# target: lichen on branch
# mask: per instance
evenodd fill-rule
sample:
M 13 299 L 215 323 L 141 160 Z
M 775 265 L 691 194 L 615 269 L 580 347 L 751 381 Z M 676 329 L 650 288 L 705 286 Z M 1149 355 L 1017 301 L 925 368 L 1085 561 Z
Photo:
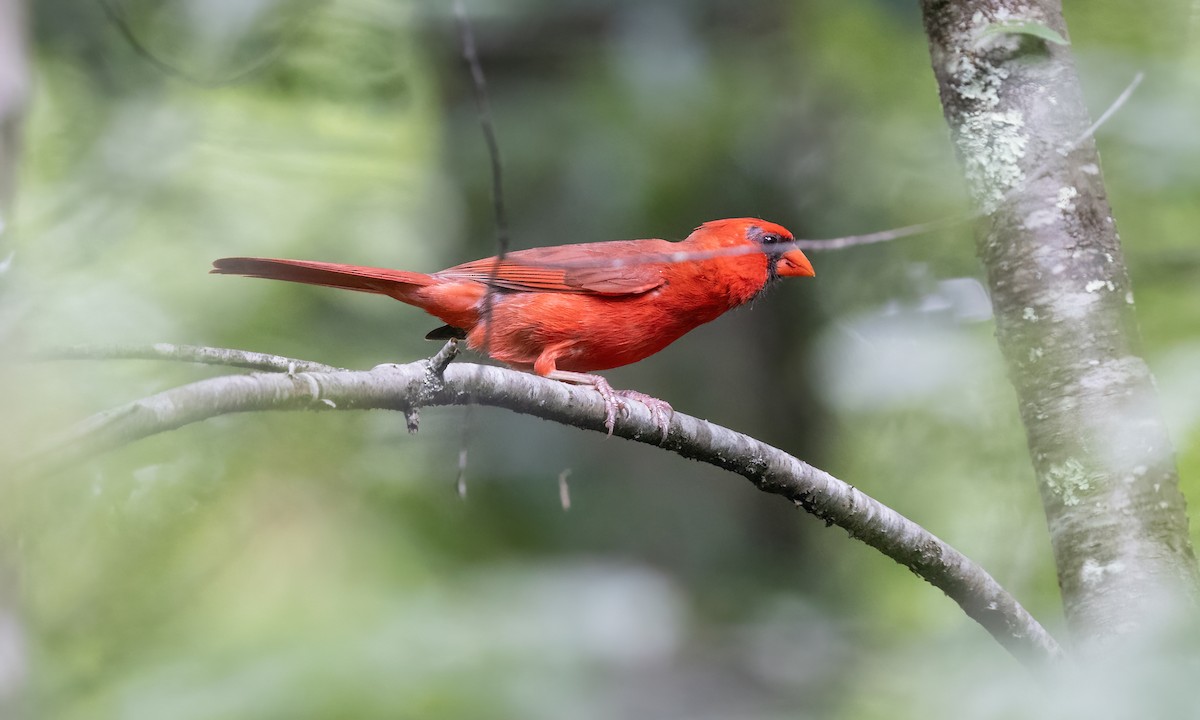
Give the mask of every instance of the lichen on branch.
M 924 20 L 943 108 L 970 190 L 984 218 L 977 231 L 977 251 L 987 275 L 999 342 L 1014 385 L 1046 514 L 1068 622 L 1081 647 L 1100 647 L 1118 636 L 1135 635 L 1157 623 L 1163 607 L 1194 607 L 1200 587 L 1172 450 L 1158 409 L 1151 374 L 1141 357 L 1129 275 L 1106 194 L 1090 123 L 1058 0 L 922 0 Z

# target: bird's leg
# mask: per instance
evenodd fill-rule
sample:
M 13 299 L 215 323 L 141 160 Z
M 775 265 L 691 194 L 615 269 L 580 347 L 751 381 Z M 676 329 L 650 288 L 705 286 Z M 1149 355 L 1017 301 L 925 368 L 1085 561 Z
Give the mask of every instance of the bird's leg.
M 666 441 L 669 433 L 670 422 L 674 414 L 673 408 L 668 402 L 634 390 L 617 390 L 615 395 L 642 403 L 649 411 L 653 420 L 661 433 L 661 443 Z
M 665 401 L 634 390 L 624 390 L 614 391 L 606 379 L 598 375 L 557 370 L 553 370 L 546 374 L 548 378 L 581 385 L 592 385 L 603 397 L 606 409 L 605 426 L 610 437 L 614 431 L 617 414 L 627 409 L 624 399 L 634 400 L 643 404 L 648 410 L 661 435 L 661 441 L 665 442 L 669 433 L 670 421 L 674 413 L 672 406 Z
M 613 432 L 618 411 L 625 406 L 606 379 L 598 375 L 577 372 L 563 371 L 555 369 L 544 374 L 547 378 L 580 385 L 590 385 L 594 387 L 604 400 L 606 411 L 604 424 L 610 438 Z

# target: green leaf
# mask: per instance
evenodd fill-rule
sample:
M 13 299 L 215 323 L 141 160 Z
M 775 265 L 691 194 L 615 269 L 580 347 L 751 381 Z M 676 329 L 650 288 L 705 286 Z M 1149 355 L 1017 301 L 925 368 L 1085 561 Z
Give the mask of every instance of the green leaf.
M 1008 20 L 992 23 L 979 34 L 980 39 L 1002 34 L 1020 34 L 1029 35 L 1059 45 L 1068 45 L 1069 43 L 1063 36 L 1039 20 Z

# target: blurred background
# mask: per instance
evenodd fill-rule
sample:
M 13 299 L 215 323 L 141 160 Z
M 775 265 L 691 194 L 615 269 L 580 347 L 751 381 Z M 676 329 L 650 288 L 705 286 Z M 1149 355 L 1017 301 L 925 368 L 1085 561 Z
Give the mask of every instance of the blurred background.
M 650 448 L 488 408 L 424 409 L 418 436 L 393 412 L 229 416 L 155 437 L 45 479 L 0 479 L 0 599 L 12 613 L 0 631 L 0 663 L 17 687 L 12 716 L 59 718 L 837 718 L 1015 717 L 1029 700 L 1026 672 L 948 599 L 898 565 L 740 479 Z M 421 337 L 440 322 L 383 297 L 205 274 L 212 259 L 233 254 L 296 257 L 430 271 L 495 252 L 488 162 L 449 4 L 379 0 L 38 0 L 30 3 L 32 84 L 12 216 L 0 240 L 0 347 L 19 353 L 78 343 L 193 343 L 274 353 L 355 368 L 417 360 L 438 349 Z M 917 4 L 908 0 L 503 1 L 469 3 L 501 143 L 514 247 L 641 237 L 681 238 L 706 219 L 760 215 L 811 239 L 875 231 L 963 212 L 967 202 L 936 94 Z M 613 384 L 668 399 L 676 409 L 751 434 L 831 472 L 909 516 L 980 562 L 1054 632 L 1062 616 L 1045 526 L 1012 393 L 996 345 L 968 225 L 896 242 L 812 255 L 818 277 L 781 286 L 638 365 L 607 373 Z M 1099 4 L 1068 0 L 1066 18 L 1094 116 L 1142 69 L 1148 80 L 1098 135 L 1106 178 L 1131 269 L 1147 359 L 1157 375 L 1189 496 L 1200 482 L 1200 135 L 1200 58 L 1188 2 Z M 222 371 L 156 361 L 10 363 L 0 375 L 0 460 L 7 463 L 88 414 Z M 466 447 L 468 497 L 455 494 L 459 450 Z M 558 475 L 568 469 L 571 509 L 560 507 Z

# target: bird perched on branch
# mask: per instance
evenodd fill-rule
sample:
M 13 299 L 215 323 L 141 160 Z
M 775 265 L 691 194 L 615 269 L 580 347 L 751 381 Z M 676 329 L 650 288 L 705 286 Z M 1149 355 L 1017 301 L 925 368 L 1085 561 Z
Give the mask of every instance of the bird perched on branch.
M 605 400 L 605 425 L 611 435 L 622 398 L 635 399 L 647 405 L 666 438 L 672 408 L 665 402 L 633 391 L 614 391 L 604 378 L 591 372 L 627 365 L 653 355 L 686 333 L 753 299 L 776 278 L 815 275 L 811 263 L 794 244 L 793 234 L 779 225 L 751 217 L 707 221 L 679 243 L 655 239 L 600 242 L 535 248 L 465 263 L 432 274 L 312 261 L 239 257 L 216 259 L 212 273 L 267 278 L 381 294 L 420 308 L 447 324 L 429 333 L 428 339 L 464 337 L 468 345 L 511 367 L 565 382 L 593 385 Z

